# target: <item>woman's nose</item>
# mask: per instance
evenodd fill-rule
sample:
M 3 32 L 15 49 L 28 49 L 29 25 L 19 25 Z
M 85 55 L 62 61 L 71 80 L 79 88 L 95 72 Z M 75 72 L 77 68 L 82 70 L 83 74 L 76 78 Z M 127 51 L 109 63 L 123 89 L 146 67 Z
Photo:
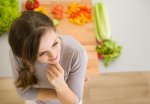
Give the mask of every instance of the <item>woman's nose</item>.
M 49 58 L 49 60 L 51 60 L 55 58 L 55 56 L 54 52 L 51 52 L 47 51 L 47 54 Z

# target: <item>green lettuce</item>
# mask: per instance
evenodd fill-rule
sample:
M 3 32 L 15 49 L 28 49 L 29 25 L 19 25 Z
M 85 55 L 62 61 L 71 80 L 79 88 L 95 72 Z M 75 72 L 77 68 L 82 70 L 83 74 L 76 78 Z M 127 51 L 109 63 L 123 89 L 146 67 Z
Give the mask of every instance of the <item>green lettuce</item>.
M 0 0 L 0 36 L 4 33 L 9 31 L 9 29 L 12 23 L 15 19 L 16 17 L 20 16 L 19 4 L 18 0 Z
M 109 66 L 110 62 L 118 58 L 121 53 L 122 47 L 115 42 L 115 41 L 110 40 L 106 40 L 97 45 L 96 49 L 99 55 L 100 54 L 103 58 L 104 66 L 107 66 L 105 67 Z

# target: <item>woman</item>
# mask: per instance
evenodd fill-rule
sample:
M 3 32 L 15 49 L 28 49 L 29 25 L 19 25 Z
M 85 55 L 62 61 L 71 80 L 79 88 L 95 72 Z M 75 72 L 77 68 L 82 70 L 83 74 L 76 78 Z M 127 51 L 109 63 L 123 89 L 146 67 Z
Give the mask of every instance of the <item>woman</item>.
M 78 104 L 82 100 L 85 74 L 87 67 L 87 54 L 85 50 L 76 40 L 69 36 L 58 36 L 54 26 L 51 19 L 45 15 L 39 12 L 30 11 L 26 11 L 19 17 L 14 21 L 10 29 L 8 42 L 11 48 L 10 53 L 10 60 L 13 72 L 16 87 L 18 94 L 26 100 L 34 100 L 38 104 Z

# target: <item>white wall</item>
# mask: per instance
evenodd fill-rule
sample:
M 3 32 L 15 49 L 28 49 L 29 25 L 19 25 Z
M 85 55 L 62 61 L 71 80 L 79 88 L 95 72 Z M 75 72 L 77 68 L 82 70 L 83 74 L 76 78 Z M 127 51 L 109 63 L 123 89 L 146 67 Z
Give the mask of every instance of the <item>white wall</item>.
M 150 0 L 99 0 L 100 1 L 102 1 L 106 3 L 110 17 L 111 27 L 113 40 L 115 40 L 124 47 L 121 55 L 119 59 L 111 63 L 110 67 L 106 68 L 103 65 L 101 61 L 100 64 L 100 71 L 101 73 L 114 72 L 118 72 L 137 71 L 150 71 Z M 93 0 L 94 2 L 98 1 L 98 0 Z
M 9 59 L 9 47 L 7 39 L 8 41 L 7 37 L 8 39 L 8 34 L 6 34 L 0 37 L 0 77 L 7 77 L 12 76 L 12 75 Z

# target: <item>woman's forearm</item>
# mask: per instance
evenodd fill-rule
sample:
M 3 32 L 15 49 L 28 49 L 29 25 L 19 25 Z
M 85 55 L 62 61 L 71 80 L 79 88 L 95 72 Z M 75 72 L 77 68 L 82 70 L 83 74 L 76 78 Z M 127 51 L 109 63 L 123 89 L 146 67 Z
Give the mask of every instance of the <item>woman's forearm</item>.
M 38 100 L 45 101 L 49 101 L 52 100 L 50 101 L 54 100 L 58 100 L 58 98 L 55 90 L 49 89 L 39 89 L 37 97 Z
M 50 89 L 41 89 L 43 88 L 39 89 L 37 97 L 37 100 L 45 101 L 60 100 L 61 104 L 78 104 L 79 100 L 78 97 L 73 93 L 75 92 L 72 92 L 70 88 L 69 88 L 67 84 L 66 85 L 61 87 L 62 88 L 55 90 L 57 91 Z
M 61 89 L 56 89 L 57 96 L 61 103 L 62 104 L 78 104 L 79 100 L 77 96 L 75 95 L 73 91 L 70 91 L 72 90 L 68 87 L 67 83 L 65 86 L 61 87 Z
M 47 76 L 49 83 L 53 85 L 54 87 L 58 98 L 61 103 L 62 104 L 78 104 L 79 100 L 75 93 L 72 91 L 71 90 L 68 86 L 64 79 L 64 70 L 59 63 L 58 64 L 52 65 L 49 66 L 49 70 L 48 71 Z

